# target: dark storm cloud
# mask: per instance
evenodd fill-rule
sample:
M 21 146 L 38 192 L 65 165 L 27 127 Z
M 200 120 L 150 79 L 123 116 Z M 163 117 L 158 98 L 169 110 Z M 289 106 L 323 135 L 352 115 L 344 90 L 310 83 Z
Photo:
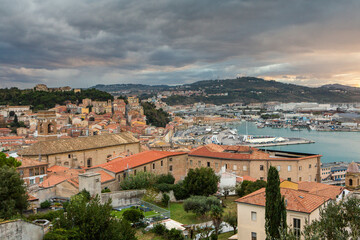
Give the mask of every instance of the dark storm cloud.
M 360 62 L 359 54 L 360 2 L 355 0 L 344 3 L 333 0 L 305 1 L 290 0 L 196 1 L 169 1 L 161 0 L 123 1 L 113 0 L 95 1 L 91 0 L 85 1 L 56 0 L 52 1 L 28 0 L 0 0 L 0 72 L 1 86 L 13 85 L 27 87 L 39 82 L 44 82 L 53 85 L 89 86 L 98 83 L 142 82 L 152 84 L 189 82 L 209 78 L 225 78 L 245 74 L 308 84 L 336 81 L 352 83 L 360 77 L 357 67 Z

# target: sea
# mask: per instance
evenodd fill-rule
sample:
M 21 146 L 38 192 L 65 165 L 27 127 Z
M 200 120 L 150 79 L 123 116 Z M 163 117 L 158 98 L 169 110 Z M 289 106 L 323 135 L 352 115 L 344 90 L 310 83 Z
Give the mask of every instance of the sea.
M 268 149 L 299 152 L 318 154 L 322 155 L 321 161 L 324 163 L 335 162 L 345 162 L 360 161 L 360 132 L 323 132 L 307 130 L 305 129 L 301 131 L 292 131 L 288 128 L 271 128 L 267 127 L 258 129 L 254 122 L 242 122 L 231 127 L 237 129 L 239 134 L 242 135 L 249 134 L 247 135 L 264 136 L 286 137 L 305 138 L 316 142 L 312 144 L 303 144 L 269 147 L 265 147 Z

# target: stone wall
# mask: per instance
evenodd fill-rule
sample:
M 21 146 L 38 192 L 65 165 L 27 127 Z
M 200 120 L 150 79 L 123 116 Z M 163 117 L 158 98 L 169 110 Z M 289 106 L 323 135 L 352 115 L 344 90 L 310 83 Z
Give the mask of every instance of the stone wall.
M 14 220 L 16 221 L 11 221 L 1 222 L 0 225 L 0 239 L 13 240 L 39 240 L 43 239 L 44 235 L 44 232 L 43 227 L 32 223 L 26 222 L 22 220 Z
M 119 207 L 126 206 L 134 204 L 136 204 L 138 199 L 141 199 L 144 194 L 145 194 L 146 190 L 127 190 L 125 191 L 120 191 L 107 193 L 103 193 L 101 194 L 101 198 L 103 203 L 107 202 L 110 198 L 112 201 L 112 206 L 115 207 Z

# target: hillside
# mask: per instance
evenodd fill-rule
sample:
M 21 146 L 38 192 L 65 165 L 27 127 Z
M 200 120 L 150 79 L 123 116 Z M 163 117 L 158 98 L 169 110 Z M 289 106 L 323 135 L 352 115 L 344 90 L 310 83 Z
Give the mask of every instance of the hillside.
M 73 91 L 60 92 L 55 92 L 35 91 L 31 89 L 23 90 L 16 88 L 11 88 L 9 89 L 0 89 L 0 105 L 30 105 L 35 110 L 40 110 L 52 108 L 57 104 L 63 105 L 67 101 L 74 103 L 80 102 L 85 98 L 89 98 L 93 100 L 101 101 L 105 101 L 109 99 L 113 99 L 113 96 L 106 92 L 100 91 L 96 89 L 83 89 L 80 93 L 76 93 Z
M 282 102 L 317 102 L 322 103 L 345 102 L 360 102 L 360 89 L 351 87 L 345 91 L 334 91 L 337 89 L 325 87 L 313 88 L 292 84 L 288 84 L 275 81 L 267 81 L 263 79 L 252 77 L 241 77 L 241 78 L 221 80 L 207 80 L 195 82 L 196 83 L 174 86 L 168 86 L 164 85 L 158 86 L 138 85 L 130 84 L 120 84 L 112 85 L 111 91 L 119 89 L 126 89 L 134 93 L 143 93 L 152 94 L 165 90 L 169 91 L 188 90 L 202 90 L 207 94 L 204 96 L 171 96 L 164 100 L 170 105 L 183 104 L 189 104 L 197 102 L 201 102 L 217 104 L 222 104 L 236 102 L 250 103 L 257 102 L 279 101 Z M 208 94 L 220 94 L 221 92 L 225 96 L 212 96 Z M 105 90 L 102 86 L 101 90 Z M 103 86 L 110 86 L 108 85 L 100 85 Z M 96 85 L 95 88 L 99 89 Z

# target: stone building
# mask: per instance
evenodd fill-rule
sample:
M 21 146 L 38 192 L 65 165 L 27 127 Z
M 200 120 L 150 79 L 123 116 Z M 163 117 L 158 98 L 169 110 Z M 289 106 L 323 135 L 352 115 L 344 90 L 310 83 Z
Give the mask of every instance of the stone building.
M 183 179 L 187 173 L 187 152 L 179 152 L 159 151 L 149 150 L 151 151 L 146 151 L 123 158 L 117 158 L 110 161 L 110 162 L 95 166 L 87 171 L 96 172 L 102 170 L 110 175 L 115 178 L 115 181 L 119 182 L 125 179 L 129 174 L 134 175 L 140 172 L 150 172 L 156 174 L 166 174 L 171 173 L 174 177 L 176 181 Z M 119 190 L 117 189 L 110 189 L 113 190 Z
M 20 176 L 28 186 L 41 183 L 43 182 L 47 175 L 47 171 L 48 163 L 37 161 L 39 160 L 32 159 L 22 158 L 17 159 L 22 163 L 20 167 L 17 167 L 17 171 L 20 175 Z
M 56 139 L 57 137 L 57 130 L 56 115 L 55 111 L 39 111 L 37 115 L 37 125 L 38 139 L 41 140 L 45 140 Z
M 349 164 L 349 165 L 345 175 L 345 184 L 348 189 L 353 189 L 351 190 L 357 189 L 360 185 L 360 173 L 359 168 L 357 163 L 353 162 Z
M 268 150 L 261 150 L 256 148 L 245 146 L 230 146 L 210 144 L 194 149 L 189 153 L 188 164 L 188 168 L 209 167 L 213 168 L 215 172 L 219 172 L 223 166 L 227 171 L 232 172 L 239 176 L 249 176 L 258 179 L 266 180 L 269 167 L 273 166 L 277 168 L 281 178 L 292 181 L 321 181 L 320 174 L 320 161 L 321 155 Z
M 49 164 L 49 167 L 56 165 L 71 168 L 77 168 L 81 167 L 84 168 L 106 163 L 108 158 L 117 154 L 126 152 L 128 155 L 140 152 L 140 145 L 139 140 L 134 137 L 130 132 L 123 132 L 118 134 L 96 135 L 95 136 L 61 139 L 44 141 L 40 141 L 27 148 L 19 151 L 17 155 L 24 157 L 35 159 L 41 159 L 41 161 Z

